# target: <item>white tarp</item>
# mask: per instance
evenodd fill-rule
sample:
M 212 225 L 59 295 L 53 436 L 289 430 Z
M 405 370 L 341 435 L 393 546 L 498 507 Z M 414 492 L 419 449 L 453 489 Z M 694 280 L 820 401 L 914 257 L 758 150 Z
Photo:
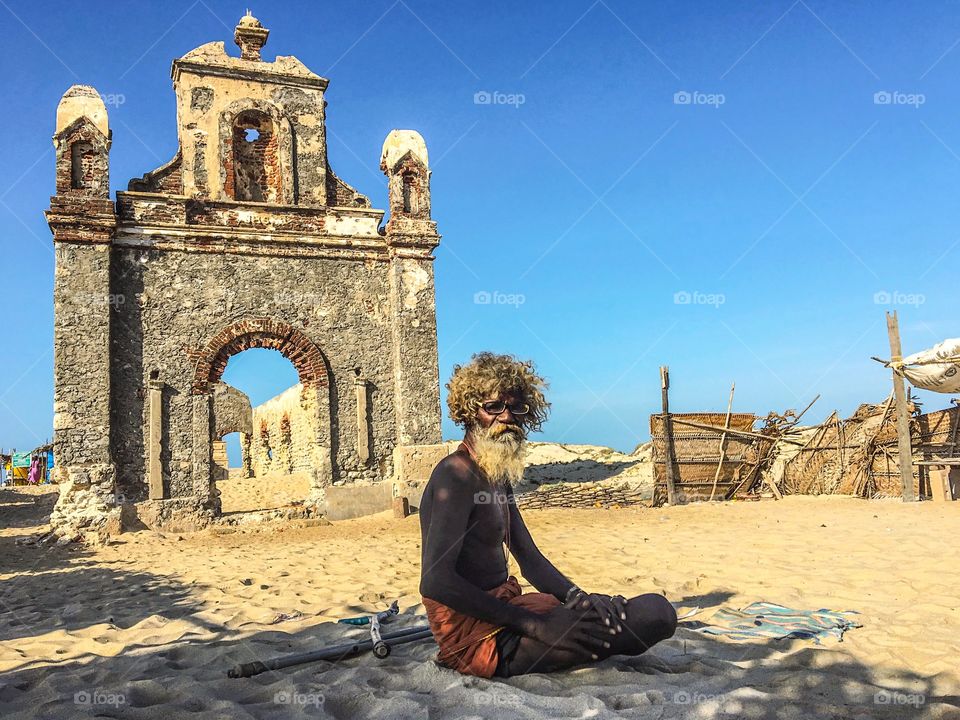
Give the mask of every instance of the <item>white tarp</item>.
M 902 367 L 897 368 L 914 387 L 941 393 L 960 393 L 960 338 L 946 340 L 928 349 L 903 358 Z

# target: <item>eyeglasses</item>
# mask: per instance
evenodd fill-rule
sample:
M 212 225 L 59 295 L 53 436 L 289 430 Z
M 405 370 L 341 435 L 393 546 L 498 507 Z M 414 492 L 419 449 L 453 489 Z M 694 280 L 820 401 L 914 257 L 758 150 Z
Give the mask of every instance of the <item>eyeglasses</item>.
M 478 403 L 481 408 L 487 413 L 496 416 L 501 415 L 507 408 L 515 416 L 522 416 L 530 413 L 530 407 L 528 403 L 522 402 L 508 404 L 502 401 L 491 401 L 489 402 Z

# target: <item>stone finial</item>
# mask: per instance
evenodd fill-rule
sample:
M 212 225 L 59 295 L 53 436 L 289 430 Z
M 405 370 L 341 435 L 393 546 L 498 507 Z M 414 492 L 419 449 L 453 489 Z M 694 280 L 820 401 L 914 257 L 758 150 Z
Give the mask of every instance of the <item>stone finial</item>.
M 267 41 L 269 30 L 263 27 L 258 19 L 254 17 L 248 8 L 245 16 L 241 18 L 235 29 L 234 41 L 241 50 L 241 59 L 261 62 L 261 50 Z
M 107 109 L 100 95 L 95 88 L 85 85 L 73 85 L 63 95 L 57 108 L 55 133 L 59 134 L 80 117 L 86 117 L 108 139 L 110 135 L 108 124 Z
M 428 157 L 426 145 L 422 136 L 417 131 L 393 129 L 388 135 L 382 147 L 380 168 L 385 174 L 393 171 L 398 161 L 407 153 L 411 153 L 418 158 L 426 169 L 428 165 Z

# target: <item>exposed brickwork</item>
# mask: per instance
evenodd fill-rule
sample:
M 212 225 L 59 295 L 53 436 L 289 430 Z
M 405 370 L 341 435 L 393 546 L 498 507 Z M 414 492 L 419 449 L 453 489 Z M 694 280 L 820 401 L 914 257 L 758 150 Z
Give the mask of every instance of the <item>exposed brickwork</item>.
M 226 195 L 236 200 L 260 202 L 276 202 L 283 197 L 282 176 L 280 165 L 278 136 L 269 117 L 262 112 L 248 111 L 238 115 L 228 138 L 224 154 L 224 165 L 226 169 Z M 252 131 L 258 136 L 251 140 L 246 137 Z
M 297 370 L 301 384 L 308 386 L 327 387 L 328 375 L 322 353 L 304 334 L 287 323 L 274 318 L 255 318 L 241 321 L 225 328 L 207 343 L 200 352 L 197 361 L 193 390 L 194 394 L 209 393 L 212 385 L 220 380 L 230 357 L 249 348 L 261 348 L 277 350 L 290 360 Z
M 370 203 L 369 198 L 361 194 L 354 188 L 341 179 L 328 167 L 327 170 L 327 197 L 329 205 L 339 207 L 370 207 Z
M 145 174 L 142 178 L 129 180 L 128 189 L 132 191 L 179 195 L 183 193 L 182 178 L 182 159 L 179 152 L 170 162 L 154 171 Z
M 56 172 L 56 193 L 59 197 L 72 195 L 104 198 L 109 196 L 109 165 L 108 160 L 109 142 L 91 121 L 85 117 L 81 117 L 56 136 L 57 153 Z

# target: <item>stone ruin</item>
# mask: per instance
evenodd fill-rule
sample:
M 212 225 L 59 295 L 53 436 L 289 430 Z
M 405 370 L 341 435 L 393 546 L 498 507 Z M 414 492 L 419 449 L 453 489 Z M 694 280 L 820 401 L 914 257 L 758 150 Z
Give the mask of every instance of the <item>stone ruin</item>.
M 46 215 L 55 244 L 55 449 L 60 497 L 50 522 L 61 535 L 117 530 L 124 525 L 191 528 L 204 526 L 220 514 L 213 449 L 226 432 L 252 433 L 249 402 L 220 381 L 229 357 L 249 348 L 275 348 L 290 360 L 299 374 L 299 401 L 307 431 L 311 488 L 305 510 L 323 513 L 331 504 L 329 490 L 383 484 L 394 476 L 396 451 L 441 441 L 433 260 L 440 237 L 431 218 L 429 165 L 425 142 L 414 130 L 392 130 L 383 146 L 380 167 L 387 177 L 389 217 L 333 172 L 328 162 L 324 93 L 329 83 L 291 56 L 260 57 L 269 32 L 248 13 L 235 28 L 240 57 L 228 55 L 222 42 L 207 43 L 172 62 L 180 147 L 172 160 L 134 180 L 110 199 L 109 174 L 110 129 L 105 104 L 94 88 L 75 84 L 62 97 L 56 115 L 56 191 Z

